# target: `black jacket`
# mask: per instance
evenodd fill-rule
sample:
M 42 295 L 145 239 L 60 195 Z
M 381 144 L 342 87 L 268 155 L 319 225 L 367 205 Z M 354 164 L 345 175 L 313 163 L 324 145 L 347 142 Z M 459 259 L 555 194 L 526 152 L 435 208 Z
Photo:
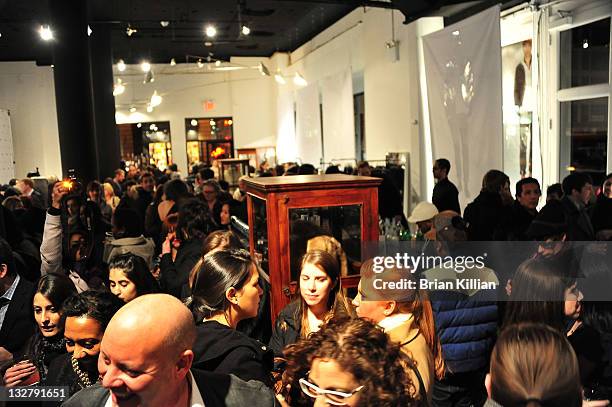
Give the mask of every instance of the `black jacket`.
M 22 349 L 31 338 L 35 332 L 35 326 L 32 322 L 33 311 L 32 310 L 32 300 L 34 293 L 34 285 L 21 277 L 17 285 L 7 309 L 0 331 L 0 346 L 6 348 L 9 352 L 14 353 Z
M 434 187 L 432 199 L 433 204 L 436 206 L 439 212 L 447 210 L 452 210 L 460 214 L 461 212 L 458 197 L 459 192 L 455 185 L 447 178 L 445 178 L 437 183 Z
M 273 367 L 273 353 L 266 346 L 238 331 L 215 321 L 208 321 L 197 325 L 197 336 L 193 350 L 195 355 L 193 368 L 219 373 L 232 374 L 245 381 L 257 380 L 269 386 L 273 385 L 270 373 Z
M 193 368 L 191 372 L 204 401 L 206 407 L 270 407 L 279 405 L 272 391 L 257 381 L 244 382 L 234 376 L 202 371 Z M 62 405 L 64 407 L 104 407 L 110 392 L 98 384 L 81 391 Z
M 507 224 L 504 228 L 507 232 L 507 240 L 518 241 L 526 241 L 530 240 L 527 236 L 526 232 L 534 219 L 537 215 L 537 210 L 533 213 L 531 213 L 516 200 L 515 200 L 512 205 L 509 212 L 510 216 L 506 219 Z
M 161 286 L 163 291 L 180 299 L 183 285 L 187 284 L 190 272 L 201 256 L 202 254 L 202 241 L 198 239 L 194 239 L 188 241 L 182 242 L 173 263 L 171 254 L 164 254 L 161 259 L 160 267 L 161 275 Z
M 71 361 L 72 355 L 70 352 L 57 357 L 50 362 L 48 375 L 45 381 L 40 383 L 43 386 L 50 386 L 54 387 L 67 386 L 69 395 L 72 396 L 81 390 L 83 386 L 80 382 L 79 378 L 73 369 Z M 92 383 L 96 382 L 98 378 L 98 372 L 97 371 L 86 371 L 89 378 Z M 52 406 L 58 406 L 62 403 L 56 402 L 45 402 L 44 405 L 49 407 Z
M 568 225 L 567 240 L 570 241 L 588 241 L 595 240 L 595 234 L 591 220 L 586 208 L 579 209 L 576 205 L 568 196 L 564 196 L 561 201 Z
M 469 224 L 467 232 L 469 240 L 474 241 L 482 241 L 507 240 L 507 232 L 504 228 L 508 223 L 508 218 L 510 215 L 510 207 L 504 205 L 499 194 L 486 191 L 482 191 L 472 203 L 468 204 L 464 212 L 464 218 Z
M 299 314 L 296 318 L 296 313 L 299 303 L 297 300 L 289 304 L 280 312 L 278 317 L 276 320 L 269 346 L 273 351 L 275 357 L 282 357 L 284 348 L 289 345 L 297 342 L 300 337 L 301 327 L 301 322 Z

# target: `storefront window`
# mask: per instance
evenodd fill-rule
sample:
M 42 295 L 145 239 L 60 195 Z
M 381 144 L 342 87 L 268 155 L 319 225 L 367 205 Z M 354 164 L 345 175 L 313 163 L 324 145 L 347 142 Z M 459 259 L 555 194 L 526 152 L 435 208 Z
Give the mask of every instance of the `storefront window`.
M 608 18 L 567 30 L 560 33 L 560 89 L 605 83 L 609 82 L 609 69 L 610 19 Z
M 173 163 L 171 143 L 170 122 L 166 121 L 162 122 L 146 122 L 123 124 L 118 124 L 121 144 L 121 154 L 122 160 L 133 162 L 139 165 L 144 164 L 154 164 L 161 170 L 163 170 Z
M 214 159 L 229 158 L 233 158 L 233 121 L 231 117 L 223 117 L 221 118 L 189 118 L 185 119 L 186 136 L 187 144 L 187 157 L 189 165 L 197 163 L 202 163 L 211 164 Z
M 588 173 L 596 184 L 601 184 L 606 173 L 607 154 L 608 98 L 597 98 L 595 99 L 580 100 L 560 103 L 561 136 L 560 151 L 560 171 L 561 179 L 573 171 Z

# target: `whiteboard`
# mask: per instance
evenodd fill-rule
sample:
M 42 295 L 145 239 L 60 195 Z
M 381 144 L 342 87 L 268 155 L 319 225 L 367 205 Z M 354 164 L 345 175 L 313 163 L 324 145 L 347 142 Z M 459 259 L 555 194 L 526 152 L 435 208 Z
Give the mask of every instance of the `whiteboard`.
M 10 112 L 4 109 L 0 109 L 0 184 L 6 184 L 11 179 L 15 177 L 14 158 L 12 136 L 10 121 Z

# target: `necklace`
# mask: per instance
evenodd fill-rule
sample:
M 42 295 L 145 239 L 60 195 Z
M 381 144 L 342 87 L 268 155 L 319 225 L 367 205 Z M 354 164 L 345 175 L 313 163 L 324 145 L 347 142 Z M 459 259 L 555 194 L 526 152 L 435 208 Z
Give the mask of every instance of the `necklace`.
M 78 361 L 75 358 L 71 357 L 71 362 L 73 370 L 77 376 L 79 380 L 79 385 L 81 388 L 85 388 L 93 386 L 92 385 L 91 381 L 88 376 L 88 375 L 81 370 L 78 365 Z
M 571 328 L 568 332 L 567 335 L 568 337 L 572 335 L 581 327 L 582 323 L 581 321 L 575 321 Z

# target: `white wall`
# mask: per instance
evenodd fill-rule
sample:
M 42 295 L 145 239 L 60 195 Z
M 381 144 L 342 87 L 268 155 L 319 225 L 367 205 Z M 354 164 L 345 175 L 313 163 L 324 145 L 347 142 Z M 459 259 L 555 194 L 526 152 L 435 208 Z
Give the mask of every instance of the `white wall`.
M 15 176 L 19 178 L 25 177 L 27 173 L 39 168 L 41 175 L 52 175 L 61 176 L 61 162 L 54 90 L 53 72 L 51 67 L 37 67 L 34 62 L 1 62 L 0 67 L 0 108 L 10 110 L 15 166 Z M 2 184 L 9 180 L 0 180 Z
M 174 67 L 167 65 L 154 65 L 155 82 L 143 84 L 143 74 L 138 66 L 129 66 L 124 73 L 115 72 L 115 78 L 121 78 L 126 85 L 125 92 L 115 98 L 117 109 L 116 119 L 118 124 L 151 121 L 170 121 L 173 159 L 183 173 L 187 173 L 186 138 L 185 119 L 192 117 L 233 117 L 234 127 L 234 148 L 257 145 L 259 141 L 266 145 L 270 143 L 275 132 L 275 104 L 271 77 L 262 76 L 257 69 L 225 72 L 210 72 L 193 64 L 186 65 L 182 64 Z M 146 104 L 155 90 L 163 97 L 163 103 L 148 114 L 145 109 Z M 269 59 L 247 58 L 233 58 L 232 62 L 249 67 L 256 67 L 261 59 L 268 65 Z M 216 105 L 213 111 L 205 111 L 203 105 L 205 100 L 213 100 Z M 129 114 L 129 108 L 133 104 L 139 111 Z

